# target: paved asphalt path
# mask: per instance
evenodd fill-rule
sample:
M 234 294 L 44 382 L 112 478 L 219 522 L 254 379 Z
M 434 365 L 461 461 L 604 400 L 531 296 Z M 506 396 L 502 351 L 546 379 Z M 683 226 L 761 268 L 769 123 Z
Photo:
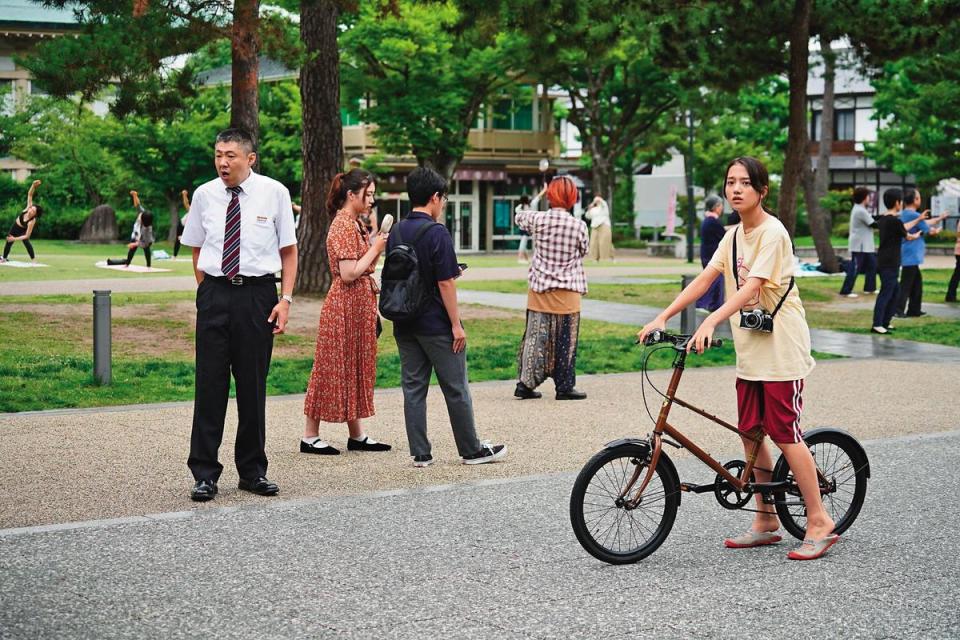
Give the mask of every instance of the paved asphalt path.
M 779 546 L 737 551 L 722 549 L 722 537 L 746 529 L 750 516 L 721 509 L 710 495 L 685 495 L 674 529 L 662 548 L 639 564 L 615 568 L 596 561 L 579 548 L 568 523 L 567 502 L 574 475 L 566 473 L 343 497 L 294 501 L 266 500 L 253 506 L 160 514 L 155 516 L 0 531 L 0 638 L 433 638 L 956 638 L 960 633 L 959 539 L 956 534 L 960 477 L 955 471 L 960 431 L 867 441 L 872 470 L 865 507 L 858 521 L 824 560 L 806 563 L 785 560 L 795 542 L 789 539 Z M 688 458 L 678 462 L 682 480 L 706 481 L 710 474 Z

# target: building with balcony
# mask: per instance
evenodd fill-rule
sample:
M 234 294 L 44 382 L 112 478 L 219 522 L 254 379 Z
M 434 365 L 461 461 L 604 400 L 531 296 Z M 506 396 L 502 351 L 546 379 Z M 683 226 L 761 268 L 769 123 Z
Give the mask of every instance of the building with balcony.
M 902 176 L 878 165 L 864 154 L 866 144 L 877 141 L 877 130 L 883 126 L 873 110 L 874 89 L 868 78 L 859 72 L 849 49 L 839 49 L 835 74 L 834 123 L 834 135 L 829 162 L 830 189 L 851 189 L 857 186 L 863 186 L 877 192 L 871 203 L 875 211 L 882 198 L 883 192 L 892 187 L 902 188 L 916 184 L 913 176 Z M 824 87 L 822 58 L 815 54 L 811 56 L 807 93 L 810 146 L 812 165 L 816 169 L 821 137 L 821 121 Z
M 0 0 L 0 101 L 0 109 L 9 114 L 30 96 L 44 95 L 42 89 L 33 82 L 28 71 L 16 63 L 15 57 L 29 53 L 38 43 L 50 38 L 61 37 L 76 31 L 78 27 L 72 10 L 48 8 L 29 0 Z M 0 171 L 6 172 L 16 180 L 25 182 L 34 167 L 25 161 L 12 157 L 0 157 Z
M 514 222 L 513 212 L 521 195 L 535 195 L 546 177 L 576 169 L 576 160 L 563 156 L 553 110 L 555 98 L 540 86 L 530 86 L 525 99 L 505 99 L 484 107 L 468 137 L 469 148 L 453 176 L 445 222 L 459 252 L 473 252 L 515 248 L 520 237 Z M 405 189 L 405 176 L 417 165 L 414 156 L 384 156 L 378 148 L 375 134 L 377 126 L 360 122 L 355 113 L 345 109 L 342 113 L 344 156 L 349 164 L 358 165 L 375 156 L 382 171 L 378 191 L 378 216 L 392 214 L 397 220 L 410 209 Z M 260 82 L 296 81 L 299 73 L 266 58 L 261 58 Z M 231 77 L 228 66 L 201 73 L 199 79 L 206 86 L 229 85 Z M 545 158 L 549 163 L 548 171 L 540 172 L 540 164 Z

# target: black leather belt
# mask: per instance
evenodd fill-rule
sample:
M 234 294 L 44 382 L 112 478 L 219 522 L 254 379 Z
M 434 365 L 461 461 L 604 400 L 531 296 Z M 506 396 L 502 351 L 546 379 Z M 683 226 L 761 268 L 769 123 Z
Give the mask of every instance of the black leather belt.
M 236 286 L 254 285 L 256 284 L 275 283 L 279 281 L 273 274 L 269 274 L 260 276 L 251 276 L 237 275 L 231 278 L 224 276 L 212 276 L 206 273 L 203 277 L 216 281 Z

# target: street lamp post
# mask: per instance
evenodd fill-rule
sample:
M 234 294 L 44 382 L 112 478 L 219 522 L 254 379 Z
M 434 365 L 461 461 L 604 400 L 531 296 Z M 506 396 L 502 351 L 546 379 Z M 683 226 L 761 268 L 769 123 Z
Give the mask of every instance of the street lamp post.
M 696 216 L 694 203 L 693 188 L 694 143 L 694 122 L 692 109 L 687 112 L 688 122 L 688 154 L 685 175 L 686 173 L 687 207 L 688 211 L 687 218 L 687 262 L 692 264 L 694 253 L 694 237 L 696 226 Z

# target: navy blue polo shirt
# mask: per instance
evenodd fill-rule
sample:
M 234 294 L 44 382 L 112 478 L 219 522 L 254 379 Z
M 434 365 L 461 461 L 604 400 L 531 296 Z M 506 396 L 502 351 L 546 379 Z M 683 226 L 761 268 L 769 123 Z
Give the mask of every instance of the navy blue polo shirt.
M 442 281 L 457 277 L 460 272 L 451 236 L 444 225 L 434 226 L 423 234 L 414 249 L 421 267 L 435 293 L 431 302 L 426 311 L 418 318 L 410 321 L 393 323 L 394 335 L 452 335 L 451 322 L 440 297 L 436 283 Z M 395 246 L 401 242 L 400 235 L 406 242 L 411 242 L 422 225 L 434 223 L 432 217 L 421 211 L 413 210 L 395 226 L 395 230 L 390 233 L 387 244 L 387 254 Z

